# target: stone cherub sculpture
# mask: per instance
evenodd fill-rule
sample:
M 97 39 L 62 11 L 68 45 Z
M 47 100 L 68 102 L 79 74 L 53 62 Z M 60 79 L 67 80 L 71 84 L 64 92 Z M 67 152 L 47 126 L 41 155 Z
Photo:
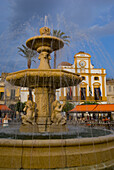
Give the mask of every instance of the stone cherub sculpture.
M 61 112 L 65 104 L 66 103 L 61 104 L 60 102 L 56 100 L 56 102 L 55 100 L 52 104 L 52 109 L 51 120 L 53 123 L 59 125 L 57 124 L 65 125 L 66 123 L 66 117 L 64 116 L 62 116 Z
M 50 29 L 47 27 L 42 27 L 44 28 L 40 28 L 40 29 L 39 32 L 40 30 L 40 35 L 50 35 Z
M 29 125 L 30 124 L 34 125 L 35 123 L 35 102 L 32 101 L 28 99 L 28 101 L 27 101 L 24 109 L 22 110 L 25 111 L 26 111 L 26 115 L 22 114 L 21 116 L 22 120 L 22 124 L 25 125 Z

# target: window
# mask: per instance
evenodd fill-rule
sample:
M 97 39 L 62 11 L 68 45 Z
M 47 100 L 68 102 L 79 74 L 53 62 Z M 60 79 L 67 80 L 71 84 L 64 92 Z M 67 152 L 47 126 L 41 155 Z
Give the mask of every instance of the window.
M 95 100 L 99 100 L 101 95 L 101 91 L 100 88 L 94 88 L 94 98 Z
M 94 80 L 99 80 L 99 77 L 94 77 Z
M 0 100 L 3 100 L 4 98 L 4 92 L 0 92 Z
M 67 89 L 67 100 L 72 100 L 73 96 L 72 95 L 72 89 L 73 88 L 69 87 Z
M 86 88 L 84 87 L 85 88 L 81 88 L 81 100 L 86 100 Z
M 85 80 L 85 78 L 86 77 L 82 76 L 82 80 Z
M 10 99 L 14 100 L 15 98 L 15 89 L 11 89 L 11 94 Z
M 111 86 L 109 84 L 109 92 L 111 92 Z

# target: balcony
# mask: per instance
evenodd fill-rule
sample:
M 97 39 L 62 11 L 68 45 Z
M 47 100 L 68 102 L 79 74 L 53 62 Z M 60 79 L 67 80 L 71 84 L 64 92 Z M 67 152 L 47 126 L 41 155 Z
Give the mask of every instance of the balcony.
M 74 96 L 69 99 L 71 100 L 67 100 L 67 97 L 65 96 L 62 97 L 61 95 L 59 98 L 59 100 L 64 101 L 66 100 L 70 102 L 75 101 L 83 102 L 87 101 L 96 102 L 101 102 L 102 100 L 102 96 L 99 97 L 99 100 L 95 100 L 95 97 L 93 96 L 87 96 L 86 95 L 85 100 L 81 100 L 81 96 Z
M 6 96 L 6 101 L 10 101 L 8 100 L 13 101 L 18 101 L 19 100 L 19 96 L 15 96 L 11 98 L 11 96 Z

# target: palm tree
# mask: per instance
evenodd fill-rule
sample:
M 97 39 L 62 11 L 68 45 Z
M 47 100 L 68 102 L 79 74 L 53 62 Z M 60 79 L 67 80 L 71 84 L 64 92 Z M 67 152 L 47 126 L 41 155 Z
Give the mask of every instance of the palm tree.
M 19 54 L 27 59 L 27 66 L 29 70 L 31 67 L 31 61 L 35 61 L 34 62 L 36 61 L 30 59 L 35 58 L 36 58 L 37 54 L 37 52 L 29 48 L 22 44 L 22 47 L 24 48 L 16 47 L 20 50 L 18 50 Z
M 55 36 L 62 39 L 64 42 L 64 44 L 69 45 L 70 41 L 67 39 L 70 38 L 70 36 L 66 36 L 64 32 L 61 32 L 61 30 L 57 31 L 58 30 L 53 30 L 53 36 Z M 56 51 L 54 51 L 54 70 L 56 67 Z
M 29 70 L 31 67 L 31 61 L 32 61 L 36 62 L 31 58 L 36 58 L 37 54 L 37 52 L 31 49 L 30 49 L 24 45 L 22 43 L 22 47 L 24 48 L 16 47 L 20 50 L 18 50 L 19 54 L 27 59 L 27 66 Z M 32 102 L 32 90 L 33 89 L 29 88 L 29 98 Z

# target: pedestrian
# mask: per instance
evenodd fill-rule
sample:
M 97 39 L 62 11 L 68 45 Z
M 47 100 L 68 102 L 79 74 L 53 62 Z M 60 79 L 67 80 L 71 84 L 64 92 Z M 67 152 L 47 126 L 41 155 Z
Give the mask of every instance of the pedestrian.
M 11 120 L 11 118 L 8 118 L 7 113 L 3 119 L 2 118 L 2 123 L 3 127 L 8 127 L 8 120 Z

